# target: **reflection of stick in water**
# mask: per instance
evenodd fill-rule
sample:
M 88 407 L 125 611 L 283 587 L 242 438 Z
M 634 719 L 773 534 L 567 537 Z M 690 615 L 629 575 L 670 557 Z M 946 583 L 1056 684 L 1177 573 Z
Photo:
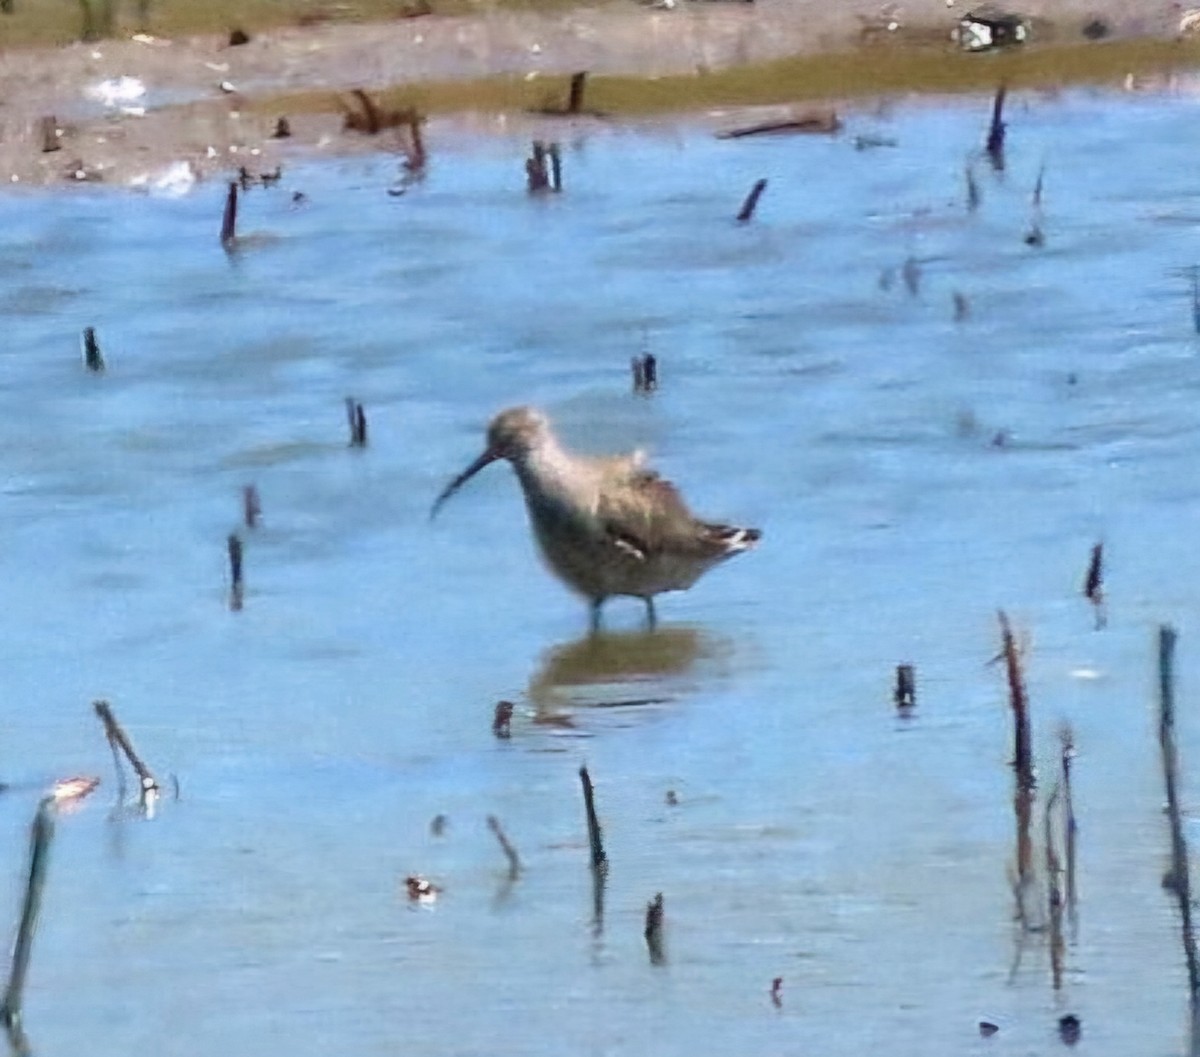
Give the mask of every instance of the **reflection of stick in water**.
M 44 886 L 50 844 L 54 834 L 53 797 L 46 797 L 39 803 L 31 828 L 30 858 L 28 883 L 14 950 L 9 979 L 3 1002 L 2 1015 L 15 1047 L 22 1052 L 25 1048 L 20 1031 L 23 993 Z
M 1062 928 L 1063 900 L 1060 878 L 1062 868 L 1054 836 L 1054 808 L 1059 799 L 1060 791 L 1056 784 L 1046 802 L 1044 816 L 1045 842 L 1045 862 L 1048 902 L 1049 940 L 1053 985 L 1055 991 L 1061 990 L 1062 986 L 1065 945 Z
M 1071 781 L 1072 763 L 1075 753 L 1074 749 L 1073 732 L 1069 724 L 1064 724 L 1060 730 L 1061 762 L 1061 771 L 1060 780 L 1063 800 L 1065 857 L 1065 884 L 1067 905 L 1073 927 L 1075 923 L 1077 897 L 1076 874 L 1076 844 L 1078 827 L 1073 808 L 1073 801 Z
M 139 779 L 140 789 L 140 796 L 143 802 L 158 795 L 160 788 L 154 776 L 147 766 L 136 753 L 127 735 L 117 721 L 107 701 L 97 700 L 94 704 L 94 708 L 105 728 L 106 736 L 113 747 L 121 750 Z
M 1200 970 L 1198 966 L 1195 939 L 1192 929 L 1190 883 L 1186 843 L 1178 794 L 1178 759 L 1174 736 L 1174 687 L 1173 682 L 1174 652 L 1177 634 L 1173 627 L 1162 625 L 1158 632 L 1160 695 L 1160 717 L 1159 734 L 1167 801 L 1167 811 L 1171 835 L 1171 866 L 1163 884 L 1176 895 L 1179 904 L 1183 944 L 1194 1020 L 1197 1002 L 1200 998 Z
M 488 815 L 487 822 L 489 827 L 495 835 L 508 861 L 509 867 L 509 880 L 516 880 L 520 874 L 521 866 L 517 851 L 507 837 L 498 819 L 493 815 Z

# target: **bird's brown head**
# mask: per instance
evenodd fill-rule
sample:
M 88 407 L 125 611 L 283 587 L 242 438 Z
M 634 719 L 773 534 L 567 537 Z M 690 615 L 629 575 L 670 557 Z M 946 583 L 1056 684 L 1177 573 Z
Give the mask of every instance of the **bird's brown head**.
M 487 445 L 483 453 L 469 466 L 449 483 L 436 500 L 431 510 L 431 519 L 435 516 L 443 503 L 474 475 L 491 463 L 500 459 L 519 461 L 538 445 L 549 429 L 549 424 L 545 416 L 534 408 L 523 406 L 508 409 L 495 416 L 489 425 L 487 432 Z

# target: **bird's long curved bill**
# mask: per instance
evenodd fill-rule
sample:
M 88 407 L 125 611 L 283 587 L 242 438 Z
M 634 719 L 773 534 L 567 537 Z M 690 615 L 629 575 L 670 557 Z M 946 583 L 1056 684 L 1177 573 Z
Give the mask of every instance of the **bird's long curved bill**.
M 461 473 L 452 480 L 439 495 L 432 506 L 430 513 L 430 520 L 434 519 L 442 505 L 463 485 L 472 477 L 487 466 L 501 457 L 499 452 L 489 449 L 484 452 Z

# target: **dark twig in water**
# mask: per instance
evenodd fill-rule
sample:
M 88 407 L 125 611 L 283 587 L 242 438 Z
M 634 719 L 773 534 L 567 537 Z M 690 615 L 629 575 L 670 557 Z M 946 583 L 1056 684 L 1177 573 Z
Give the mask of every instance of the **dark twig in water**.
M 775 977 L 772 982 L 770 993 L 770 997 L 773 1004 L 777 1009 L 782 1007 L 782 993 L 783 977 Z
M 768 181 L 761 177 L 755 183 L 743 203 L 736 218 L 739 223 L 746 223 L 752 218 L 758 203 L 767 186 Z
M 954 311 L 954 322 L 959 323 L 964 322 L 969 318 L 970 312 L 970 307 L 969 302 L 966 296 L 960 292 L 955 291 L 952 296 Z
M 517 851 L 509 840 L 496 816 L 489 815 L 487 819 L 488 826 L 495 835 L 508 861 L 509 869 L 509 880 L 517 880 L 521 871 L 521 865 Z
M 139 783 L 141 800 L 145 801 L 160 794 L 160 787 L 152 772 L 135 751 L 128 736 L 117 721 L 109 703 L 98 699 L 93 706 L 104 727 L 106 736 L 114 751 L 119 748 L 137 776 Z
M 1174 656 L 1177 633 L 1173 626 L 1163 625 L 1158 630 L 1159 694 L 1160 716 L 1159 735 L 1171 838 L 1171 866 L 1163 885 L 1175 893 L 1179 907 L 1182 937 L 1194 1022 L 1196 1009 L 1200 999 L 1200 971 L 1192 922 L 1192 906 L 1187 846 L 1178 789 L 1178 756 L 1175 741 Z
M 1043 190 L 1044 184 L 1045 166 L 1044 161 L 1039 169 L 1032 196 L 1032 207 L 1039 216 L 1042 206 Z
M 838 132 L 843 125 L 835 112 L 829 111 L 805 115 L 798 118 L 760 123 L 717 133 L 717 138 L 723 139 L 748 137 L 758 135 L 769 135 L 785 133 L 807 133 L 830 134 Z
M 53 798 L 45 797 L 39 802 L 31 827 L 28 881 L 12 958 L 9 978 L 0 1014 L 18 1052 L 24 1052 L 26 1046 L 21 1027 L 23 994 L 45 883 L 49 852 L 54 833 Z
M 1003 170 L 1005 166 L 1004 151 L 1006 127 L 1003 117 L 1003 109 L 1007 91 L 1006 85 L 1002 82 L 998 87 L 994 97 L 992 113 L 985 149 L 995 171 L 999 172 Z
M 594 788 L 586 765 L 580 767 L 579 774 L 582 786 L 584 800 L 591 857 L 591 865 L 594 870 L 606 870 L 608 861 L 603 847 L 601 830 L 594 804 Z
M 899 664 L 896 669 L 896 684 L 894 694 L 895 706 L 903 712 L 910 710 L 916 706 L 915 683 L 915 670 L 912 664 Z
M 256 528 L 262 513 L 260 496 L 255 485 L 249 484 L 243 486 L 242 494 L 243 502 L 243 519 L 245 526 L 249 529 Z
M 1059 798 L 1059 786 L 1056 784 L 1046 802 L 1044 814 L 1045 860 L 1048 905 L 1049 941 L 1053 986 L 1055 992 L 1062 989 L 1065 944 L 1062 927 L 1063 907 L 1063 895 L 1060 883 L 1062 868 L 1054 836 L 1054 808 Z
M 105 371 L 106 365 L 97 340 L 94 327 L 85 327 L 82 335 L 83 355 L 85 365 L 87 369 L 97 373 Z
M 350 447 L 366 448 L 368 440 L 368 430 L 364 407 L 352 397 L 347 397 L 345 401 L 350 439 Z
M 651 964 L 656 966 L 665 964 L 666 959 L 663 944 L 664 904 L 662 893 L 658 893 L 654 899 L 647 904 L 644 933 Z
M 964 171 L 966 186 L 966 203 L 969 213 L 977 210 L 981 202 L 981 192 L 972 165 L 968 163 Z
M 1106 623 L 1106 616 L 1104 604 L 1103 577 L 1103 543 L 1099 542 L 1093 545 L 1084 584 L 1083 594 L 1093 606 L 1095 615 L 1095 626 L 1097 630 L 1102 629 Z
M 560 154 L 558 145 L 554 143 L 548 145 L 542 141 L 533 141 L 531 148 L 531 155 L 526 161 L 527 190 L 531 193 L 542 193 L 550 191 L 561 191 L 562 183 Z
M 492 732 L 497 738 L 506 739 L 511 737 L 510 725 L 514 710 L 514 705 L 511 701 L 501 700 L 495 707 L 492 728 Z
M 1005 663 L 1014 727 L 1014 755 L 1013 764 L 1016 776 L 1014 799 L 1014 813 L 1016 824 L 1016 891 L 1018 914 L 1023 924 L 1028 928 L 1030 919 L 1026 909 L 1025 899 L 1032 881 L 1032 845 L 1030 831 L 1035 784 L 1033 765 L 1032 741 L 1027 697 L 1018 649 L 1006 614 L 1001 610 L 998 615 L 1002 634 L 1002 657 Z
M 901 267 L 901 275 L 906 289 L 909 295 L 914 298 L 919 296 L 922 275 L 919 261 L 914 256 L 908 256 Z
M 643 355 L 635 356 L 631 359 L 631 369 L 633 380 L 633 392 L 638 393 L 649 393 L 657 388 L 657 361 L 653 354 L 647 353 Z
M 1068 911 L 1074 924 L 1077 906 L 1076 861 L 1076 847 L 1078 827 L 1074 812 L 1071 780 L 1072 764 L 1075 754 L 1073 731 L 1069 724 L 1063 724 L 1059 731 L 1060 743 L 1060 785 L 1062 794 L 1065 855 L 1065 886 Z
M 236 234 L 238 199 L 238 185 L 237 181 L 230 181 L 228 188 L 221 228 L 220 243 L 227 250 L 232 249 L 236 242 Z
M 1192 291 L 1192 312 L 1194 329 L 1196 333 L 1200 334 L 1200 267 L 1194 265 L 1191 269 Z
M 227 547 L 230 570 L 230 578 L 231 584 L 229 606 L 232 611 L 239 611 L 243 608 L 244 598 L 243 559 L 243 542 L 237 534 L 230 534 L 227 539 Z
M 411 173 L 420 173 L 424 171 L 427 161 L 427 154 L 423 136 L 423 130 L 424 118 L 415 107 L 411 107 L 401 112 L 408 131 L 408 145 L 406 153 L 405 167 Z

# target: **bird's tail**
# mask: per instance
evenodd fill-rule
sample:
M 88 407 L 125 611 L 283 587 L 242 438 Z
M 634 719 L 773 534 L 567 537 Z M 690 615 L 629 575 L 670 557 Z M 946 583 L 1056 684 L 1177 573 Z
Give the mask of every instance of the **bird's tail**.
M 707 525 L 714 542 L 718 543 L 725 555 L 730 556 L 750 549 L 756 545 L 762 534 L 760 529 L 717 524 Z

